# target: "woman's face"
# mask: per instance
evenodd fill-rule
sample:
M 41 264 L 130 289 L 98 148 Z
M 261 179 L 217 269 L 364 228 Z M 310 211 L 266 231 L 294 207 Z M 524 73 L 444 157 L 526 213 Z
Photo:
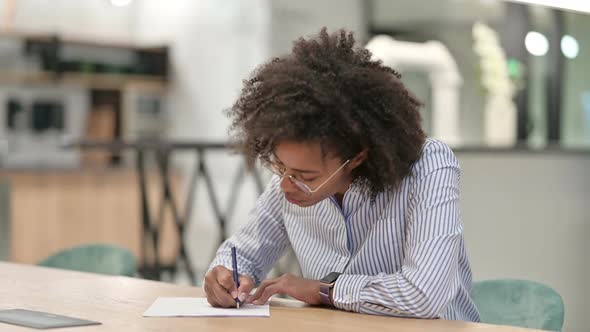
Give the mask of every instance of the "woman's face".
M 324 156 L 319 142 L 305 142 L 283 141 L 275 147 L 274 168 L 283 176 L 280 183 L 280 187 L 288 202 L 303 207 L 311 206 L 328 197 L 339 193 L 343 194 L 348 188 L 352 180 L 350 173 L 354 167 L 346 161 L 340 159 L 329 152 Z M 314 192 L 306 192 L 295 182 L 300 182 Z

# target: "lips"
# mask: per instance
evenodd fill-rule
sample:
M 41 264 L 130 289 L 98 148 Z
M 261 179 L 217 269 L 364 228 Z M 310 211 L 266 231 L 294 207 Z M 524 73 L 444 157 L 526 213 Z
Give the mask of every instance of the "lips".
M 286 200 L 291 203 L 293 204 L 297 204 L 301 202 L 300 200 L 295 199 L 292 197 L 288 195 L 285 195 Z

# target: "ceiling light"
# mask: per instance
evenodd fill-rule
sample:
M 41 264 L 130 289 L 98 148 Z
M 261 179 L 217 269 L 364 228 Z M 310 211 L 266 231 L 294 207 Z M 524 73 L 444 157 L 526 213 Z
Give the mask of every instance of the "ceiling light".
M 133 0 L 110 0 L 110 2 L 113 6 L 122 7 L 129 5 Z
M 542 33 L 531 31 L 526 34 L 525 40 L 525 47 L 529 53 L 535 56 L 544 56 L 548 52 L 549 48 L 549 43 L 546 37 Z
M 561 40 L 561 50 L 564 56 L 570 59 L 572 59 L 576 58 L 579 52 L 579 45 L 577 40 L 573 37 L 569 35 L 564 35 Z

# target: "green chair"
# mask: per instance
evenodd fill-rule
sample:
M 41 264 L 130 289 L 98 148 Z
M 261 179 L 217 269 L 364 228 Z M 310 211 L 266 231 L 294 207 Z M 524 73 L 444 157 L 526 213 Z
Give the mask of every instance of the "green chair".
M 554 331 L 561 331 L 564 320 L 564 306 L 561 296 L 553 289 L 545 285 L 535 282 L 524 280 L 499 279 L 474 282 L 472 297 L 480 313 L 482 323 L 523 327 Z
M 37 265 L 48 267 L 111 275 L 134 276 L 136 271 L 136 263 L 133 254 L 128 250 L 124 248 L 112 245 L 98 244 L 90 244 L 66 249 L 55 254 L 42 261 Z

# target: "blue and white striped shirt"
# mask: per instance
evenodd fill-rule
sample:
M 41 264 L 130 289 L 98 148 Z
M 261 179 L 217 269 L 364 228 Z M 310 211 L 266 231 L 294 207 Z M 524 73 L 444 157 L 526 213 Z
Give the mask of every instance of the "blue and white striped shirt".
M 246 224 L 220 247 L 211 266 L 223 265 L 231 269 L 230 248 L 234 244 L 239 250 L 240 273 L 252 276 L 258 284 L 290 245 L 293 249 L 305 278 L 318 280 L 333 271 L 343 272 L 335 284 L 333 292 L 334 305 L 338 308 L 350 311 L 382 315 L 479 321 L 479 314 L 470 297 L 471 281 L 472 277 L 463 239 L 463 228 L 459 207 L 459 192 L 460 170 L 458 162 L 450 148 L 439 140 L 427 139 L 423 147 L 420 159 L 415 163 L 397 191 L 381 192 L 372 204 L 370 197 L 353 184 L 345 194 L 340 208 L 334 198 L 326 199 L 311 207 L 300 207 L 287 202 L 280 189 L 278 176 L 273 178 L 257 202 Z

